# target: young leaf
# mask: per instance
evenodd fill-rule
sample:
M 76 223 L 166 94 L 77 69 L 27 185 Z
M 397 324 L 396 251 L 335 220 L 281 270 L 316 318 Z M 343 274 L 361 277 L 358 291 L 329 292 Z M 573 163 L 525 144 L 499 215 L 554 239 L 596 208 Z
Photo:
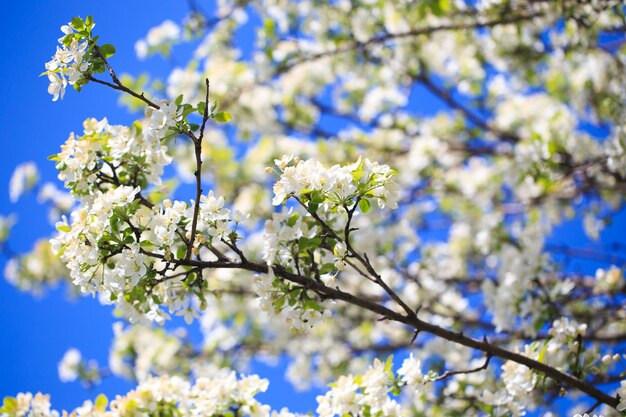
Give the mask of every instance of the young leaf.
M 329 273 L 335 270 L 334 264 L 330 263 L 326 263 L 320 268 L 319 273 L 322 275 Z
M 89 15 L 85 20 L 85 25 L 86 29 L 90 31 L 95 25 L 95 23 L 93 21 L 93 16 Z
M 103 412 L 105 411 L 108 404 L 108 400 L 107 396 L 103 394 L 100 394 L 96 397 L 94 405 L 94 409 L 98 411 Z
M 107 59 L 111 57 L 115 54 L 116 50 L 113 44 L 105 44 L 99 47 L 99 48 L 102 55 Z
M 184 104 L 183 107 L 182 116 L 185 117 L 194 112 L 195 109 L 189 104 Z
M 0 407 L 0 412 L 3 413 L 9 414 L 13 413 L 18 410 L 17 409 L 17 399 L 13 397 L 6 396 L 5 398 L 4 396 L 3 405 L 1 409 Z
M 204 102 L 199 102 L 197 106 L 197 110 L 200 115 L 203 117 L 206 106 Z
M 224 123 L 228 122 L 233 119 L 232 118 L 230 114 L 227 112 L 221 112 L 214 115 L 217 122 Z
M 73 17 L 70 25 L 74 30 L 79 31 L 83 30 L 84 28 L 84 24 L 83 20 L 79 17 Z
M 61 232 L 69 232 L 71 231 L 71 227 L 69 225 L 63 224 L 58 224 L 57 226 L 56 224 L 56 229 Z
M 359 201 L 359 208 L 363 214 L 365 214 L 370 210 L 371 206 L 370 201 L 367 199 L 364 198 Z

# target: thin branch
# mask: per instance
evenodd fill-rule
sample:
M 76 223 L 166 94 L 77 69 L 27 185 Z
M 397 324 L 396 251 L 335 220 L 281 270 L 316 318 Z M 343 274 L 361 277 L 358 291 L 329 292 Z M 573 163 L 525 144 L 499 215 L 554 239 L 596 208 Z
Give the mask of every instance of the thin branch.
M 123 84 L 119 79 L 116 74 L 112 67 L 109 63 L 96 44 L 92 44 L 94 49 L 94 51 L 103 62 L 108 71 L 113 83 L 111 83 L 97 79 L 90 75 L 87 78 L 91 81 L 108 86 L 116 90 L 124 92 L 144 102 L 151 107 L 158 109 L 161 107 L 159 106 L 144 96 L 144 93 L 139 94 L 125 86 Z
M 238 255 L 241 261 L 246 261 L 247 259 L 242 251 L 237 247 L 236 242 L 230 242 L 227 240 L 221 237 L 221 241 L 225 244 Z
M 276 275 L 288 281 L 302 286 L 324 296 L 328 299 L 339 300 L 362 308 L 383 317 L 388 320 L 406 324 L 418 332 L 425 332 L 457 344 L 481 351 L 491 356 L 515 362 L 543 374 L 557 382 L 566 386 L 577 389 L 595 399 L 616 409 L 619 402 L 617 398 L 609 395 L 589 383 L 569 374 L 560 371 L 546 364 L 523 355 L 489 343 L 486 339 L 480 340 L 441 327 L 421 320 L 415 314 L 403 315 L 368 299 L 359 297 L 336 288 L 332 288 L 308 277 L 297 275 L 280 266 L 275 265 L 271 267 Z M 270 267 L 264 264 L 249 261 L 235 262 L 188 260 L 172 260 L 175 265 L 190 266 L 196 266 L 204 268 L 215 268 L 238 269 L 259 273 L 267 273 Z M 152 254 L 141 249 L 142 253 L 148 254 L 162 259 L 164 255 Z
M 465 370 L 449 371 L 445 371 L 444 373 L 433 379 L 430 381 L 439 381 L 447 378 L 451 376 L 462 374 L 469 374 L 479 372 L 487 369 L 492 356 L 488 354 L 485 359 L 484 363 L 478 367 L 470 369 Z
M 107 86 L 115 90 L 121 91 L 126 93 L 136 98 L 137 98 L 145 103 L 149 106 L 156 109 L 160 109 L 160 106 L 154 103 L 145 97 L 143 93 L 139 94 L 135 92 L 127 87 L 121 84 L 115 84 L 102 80 L 96 78 L 91 75 L 87 77 L 90 81 Z
M 585 414 L 589 414 L 593 412 L 601 403 L 601 401 L 597 400 L 586 412 L 585 410 Z
M 450 107 L 459 111 L 471 122 L 482 130 L 487 132 L 491 132 L 505 141 L 513 143 L 520 142 L 521 138 L 513 133 L 502 131 L 490 124 L 474 113 L 468 108 L 454 98 L 451 92 L 436 85 L 426 74 L 423 72 L 414 77 L 418 81 L 432 93 L 446 103 Z
M 358 260 L 371 276 L 377 284 L 383 288 L 395 302 L 399 304 L 406 313 L 410 315 L 413 314 L 413 310 L 387 285 L 379 274 L 378 274 L 369 261 L 367 255 L 363 256 L 356 251 L 351 245 L 349 241 L 346 241 L 325 222 L 315 211 L 311 211 L 299 198 L 294 196 L 294 198 L 322 227 L 329 235 L 338 241 L 345 243 L 348 252 L 350 256 Z M 348 213 L 348 219 L 345 232 L 347 236 L 349 236 L 350 224 L 351 219 L 358 202 L 356 202 L 352 210 L 351 210 L 344 206 L 344 208 Z M 355 269 L 362 275 L 364 275 L 360 269 Z
M 191 258 L 196 232 L 199 213 L 199 208 L 202 191 L 201 177 L 202 155 L 202 142 L 207 121 L 209 117 L 209 100 L 210 84 L 208 79 L 205 79 L 206 89 L 204 113 L 200 133 L 197 139 L 192 139 L 194 143 L 194 148 L 196 167 L 194 174 L 196 181 L 196 194 L 195 198 L 191 230 L 191 234 L 187 248 L 185 259 L 188 260 Z
M 519 14 L 511 13 L 506 17 L 489 20 L 478 20 L 473 22 L 463 23 L 448 23 L 415 29 L 405 32 L 393 34 L 389 33 L 369 39 L 363 42 L 355 41 L 344 47 L 340 47 L 332 50 L 322 52 L 298 59 L 281 67 L 279 72 L 285 72 L 296 66 L 305 62 L 317 60 L 325 57 L 338 55 L 358 49 L 362 49 L 368 46 L 373 45 L 382 44 L 392 40 L 402 39 L 414 37 L 421 35 L 428 35 L 436 32 L 445 31 L 467 30 L 485 28 L 489 28 L 501 25 L 516 23 L 534 19 L 545 15 L 545 11 L 537 11 L 529 13 L 521 13 Z
M 562 244 L 556 244 L 546 243 L 544 248 L 548 251 L 562 254 L 568 257 L 572 257 L 592 260 L 600 262 L 606 262 L 618 265 L 626 265 L 626 258 L 621 257 L 613 254 L 590 249 L 576 248 Z

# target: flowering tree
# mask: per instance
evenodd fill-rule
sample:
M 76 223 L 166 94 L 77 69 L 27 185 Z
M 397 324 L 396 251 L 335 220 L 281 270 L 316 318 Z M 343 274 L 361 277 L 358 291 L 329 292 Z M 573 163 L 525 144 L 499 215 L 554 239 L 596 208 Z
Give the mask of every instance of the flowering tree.
M 79 351 L 69 350 L 59 366 L 61 379 L 96 383 L 108 373 L 138 380 L 138 388 L 110 402 L 103 395 L 76 408 L 74 415 L 141 416 L 294 416 L 259 403 L 254 396 L 267 388 L 267 380 L 235 373 L 256 357 L 288 357 L 287 378 L 299 388 L 332 383 L 315 410 L 320 417 L 523 415 L 529 410 L 549 416 L 555 396 L 572 397 L 572 414 L 600 410 L 606 417 L 626 410 L 626 317 L 623 260 L 595 253 L 608 265 L 592 275 L 569 270 L 560 255 L 585 256 L 590 254 L 546 243 L 555 225 L 572 218 L 581 222 L 592 240 L 622 207 L 626 188 L 626 107 L 625 10 L 621 1 L 458 1 L 310 2 L 266 1 L 234 2 L 223 0 L 211 15 L 192 0 L 184 22 L 164 21 L 134 45 L 140 58 L 155 54 L 168 58 L 178 43 L 192 43 L 196 49 L 186 65 L 175 64 L 166 81 L 120 74 L 113 46 L 97 38 L 92 17 L 76 17 L 63 27 L 55 55 L 44 67 L 53 100 L 62 99 L 68 86 L 87 91 L 97 84 L 120 91 L 122 103 L 142 116 L 129 127 L 90 118 L 52 157 L 67 192 L 49 183 L 38 185 L 40 201 L 50 204 L 57 233 L 36 243 L 31 253 L 16 254 L 7 249 L 12 217 L 1 219 L 0 236 L 10 260 L 4 275 L 19 288 L 37 292 L 62 279 L 78 292 L 93 294 L 128 321 L 117 326 L 106 371 L 83 360 Z M 24 393 L 4 399 L 1 416 L 56 416 L 46 395 Z M 159 326 L 177 314 L 189 324 L 199 318 L 205 339 L 201 347 Z M 35 165 L 25 162 L 12 175 L 10 193 L 13 201 L 40 182 Z M 257 27 L 252 52 L 240 46 L 237 34 L 249 18 Z M 435 114 L 424 115 L 414 109 L 424 93 L 436 97 L 444 106 Z

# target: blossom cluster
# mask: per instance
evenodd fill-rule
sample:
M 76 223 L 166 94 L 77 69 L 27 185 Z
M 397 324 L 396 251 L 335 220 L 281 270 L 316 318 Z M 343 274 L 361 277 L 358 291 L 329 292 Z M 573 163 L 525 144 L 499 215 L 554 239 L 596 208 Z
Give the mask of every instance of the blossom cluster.
M 285 154 L 281 159 L 274 161 L 281 173 L 279 180 L 274 185 L 273 205 L 285 205 L 290 198 L 296 200 L 301 207 L 292 208 L 273 213 L 272 219 L 265 222 L 263 258 L 269 265 L 275 262 L 285 265 L 292 265 L 295 253 L 311 252 L 308 262 L 320 263 L 321 267 L 316 275 L 324 275 L 335 269 L 345 269 L 345 259 L 348 255 L 346 243 L 335 236 L 327 243 L 333 248 L 330 254 L 326 251 L 320 251 L 319 247 L 324 247 L 322 236 L 327 232 L 326 228 L 330 227 L 339 230 L 349 221 L 357 210 L 364 214 L 369 212 L 373 199 L 380 208 L 397 207 L 398 194 L 393 178 L 395 172 L 389 166 L 359 158 L 355 163 L 342 166 L 338 165 L 326 168 L 318 161 L 313 159 L 305 160 Z M 305 214 L 298 213 L 297 209 L 305 209 Z
M 102 395 L 98 396 L 94 402 L 88 400 L 81 406 L 72 411 L 72 415 L 79 416 L 128 417 L 135 416 L 139 412 L 146 416 L 171 415 L 189 416 L 220 415 L 235 410 L 242 415 L 253 417 L 269 416 L 270 407 L 259 402 L 254 397 L 268 388 L 268 381 L 254 375 L 237 378 L 235 372 L 223 372 L 217 376 L 198 378 L 193 384 L 180 377 L 156 377 L 148 379 L 125 395 L 119 395 L 109 403 L 108 399 Z M 1 413 L 2 417 L 57 417 L 61 413 L 50 409 L 49 396 L 27 394 L 20 394 L 15 398 L 9 397 L 5 400 Z
M 71 382 L 77 380 L 81 380 L 86 386 L 91 386 L 100 382 L 101 378 L 101 373 L 97 362 L 93 360 L 85 361 L 82 356 L 79 350 L 75 348 L 71 348 L 66 351 L 58 365 L 58 373 L 60 381 L 65 382 Z
M 145 39 L 140 40 L 135 43 L 135 50 L 138 57 L 142 59 L 157 52 L 162 54 L 165 56 L 169 55 L 170 47 L 179 40 L 181 33 L 180 27 L 174 22 L 170 20 L 166 20 L 158 26 L 151 28 Z
M 53 253 L 49 240 L 44 238 L 36 241 L 30 251 L 18 257 L 11 258 L 6 264 L 4 270 L 5 279 L 13 285 L 22 290 L 31 292 L 35 294 L 41 294 L 47 289 L 59 283 L 69 274 L 63 262 Z
M 595 273 L 596 283 L 594 287 L 594 293 L 602 294 L 603 293 L 609 293 L 615 291 L 619 291 L 624 285 L 624 274 L 623 270 L 613 265 L 607 269 L 598 268 Z
M 427 384 L 437 379 L 437 373 L 427 376 L 422 373 L 422 362 L 412 355 L 404 359 L 400 368 L 394 374 L 393 367 L 393 356 L 388 357 L 385 362 L 375 359 L 364 373 L 357 375 L 347 375 L 339 377 L 337 381 L 331 384 L 331 388 L 325 395 L 317 397 L 318 405 L 317 412 L 320 417 L 342 416 L 347 414 L 358 415 L 370 413 L 374 416 L 381 417 L 395 417 L 408 415 L 408 410 L 395 398 L 401 394 L 408 398 L 418 398 L 425 389 Z
M 178 369 L 178 365 L 181 360 L 181 356 L 183 344 L 176 336 L 167 333 L 163 328 L 151 328 L 147 326 L 141 325 L 124 328 L 122 322 L 118 322 L 113 325 L 114 341 L 109 354 L 109 368 L 113 374 L 142 382 L 148 379 L 151 375 L 172 374 Z
M 11 177 L 9 184 L 9 195 L 11 202 L 15 203 L 22 195 L 34 187 L 37 183 L 39 179 L 39 174 L 37 166 L 34 162 L 25 162 L 18 165 L 15 169 Z
M 327 308 L 326 304 L 304 289 L 282 282 L 275 276 L 273 268 L 269 267 L 268 274 L 257 276 L 253 289 L 258 297 L 259 306 L 264 311 L 268 313 L 277 315 L 283 319 L 288 326 L 296 333 L 302 333 L 315 326 L 323 323 L 329 320 L 331 316 L 331 310 Z
M 620 387 L 617 389 L 617 393 L 620 399 L 620 402 L 617 407 L 618 411 L 622 412 L 626 410 L 626 380 L 622 380 L 621 382 L 620 380 Z
M 258 417 L 298 417 L 284 408 L 279 412 L 272 410 L 270 406 L 260 403 L 254 396 L 267 390 L 270 382 L 255 375 L 237 377 L 234 371 L 219 368 L 207 375 L 198 377 L 192 382 L 179 376 L 147 377 L 136 388 L 125 395 L 119 395 L 109 403 L 105 396 L 99 395 L 94 402 L 87 401 L 72 412 L 77 416 L 98 415 L 110 417 L 134 416 L 139 409 L 151 416 L 166 412 L 182 416 L 222 415 L 231 411 L 243 416 Z M 397 397 L 402 391 L 402 387 L 407 385 L 413 388 L 419 363 L 411 357 L 406 359 L 397 375 L 393 373 L 391 356 L 385 363 L 376 359 L 363 374 L 341 376 L 325 394 L 317 397 L 317 412 L 319 417 L 343 416 L 347 413 L 358 414 L 366 411 L 377 417 L 406 416 L 408 411 L 393 396 Z M 2 417 L 55 417 L 61 414 L 50 409 L 49 397 L 41 394 L 20 393 L 15 398 L 7 397 L 0 411 Z M 80 355 L 71 351 L 67 355 L 77 364 L 80 360 Z
M 73 132 L 61 148 L 61 152 L 51 157 L 56 163 L 56 167 L 59 171 L 59 177 L 73 194 L 79 198 L 90 198 L 96 190 L 109 188 L 121 184 L 139 184 L 145 187 L 150 183 L 160 183 L 160 177 L 163 173 L 163 168 L 173 160 L 168 154 L 166 146 L 162 142 L 168 131 L 176 122 L 176 109 L 168 107 L 168 103 L 162 102 L 163 108 L 158 110 L 150 109 L 146 111 L 146 118 L 141 122 L 135 122 L 132 126 L 110 125 L 107 120 L 88 119 L 83 123 L 84 134 L 77 137 Z
M 159 309 L 160 304 L 168 306 L 171 312 L 188 308 L 186 298 L 194 285 L 184 285 L 178 280 L 169 280 L 168 275 L 180 275 L 185 269 L 175 267 L 169 268 L 167 262 L 185 259 L 189 237 L 192 231 L 193 203 L 166 200 L 149 208 L 141 204 L 139 197 L 140 188 L 122 185 L 104 192 L 97 191 L 71 214 L 71 221 L 65 218 L 57 224 L 58 236 L 52 240 L 53 249 L 67 266 L 72 282 L 84 292 L 99 293 L 101 301 L 112 302 L 133 320 L 138 320 L 144 313 L 152 320 L 162 321 L 168 315 Z M 224 200 L 211 194 L 201 197 L 198 213 L 202 223 L 196 230 L 198 234 L 192 249 L 195 255 L 206 256 L 213 244 L 228 239 L 233 239 L 233 228 L 246 216 L 223 207 Z M 152 292 L 152 297 L 145 297 L 145 291 Z M 196 275 L 189 272 L 187 279 Z
M 323 396 L 317 398 L 319 404 L 317 410 L 320 417 L 342 416 L 347 414 L 358 415 L 368 410 L 375 416 L 393 417 L 402 415 L 400 404 L 389 396 L 393 381 L 393 374 L 388 363 L 376 360 L 363 375 L 356 377 L 350 375 L 340 377 L 332 388 Z
M 85 21 L 78 17 L 60 28 L 64 35 L 58 41 L 61 46 L 58 46 L 55 54 L 50 61 L 45 64 L 46 74 L 50 82 L 48 91 L 53 97 L 53 101 L 63 99 L 67 85 L 75 85 L 85 74 L 89 66 L 85 59 L 89 42 L 89 35 L 91 30 L 95 25 L 90 17 Z
M 288 155 L 274 161 L 281 174 L 274 186 L 273 205 L 283 205 L 291 198 L 301 204 L 272 214 L 272 219 L 265 222 L 262 255 L 270 270 L 267 276 L 259 277 L 255 286 L 262 308 L 293 316 L 299 316 L 299 320 L 289 319 L 297 330 L 302 330 L 303 326 L 311 326 L 329 315 L 319 311 L 319 303 L 310 298 L 306 291 L 295 291 L 290 286 L 274 278 L 272 265 L 279 265 L 329 284 L 337 271 L 345 269 L 347 257 L 353 255 L 348 253 L 346 244 L 337 234 L 329 236 L 326 228 L 335 228 L 339 231 L 352 217 L 358 208 L 363 214 L 370 210 L 370 200 L 375 200 L 380 208 L 396 207 L 397 194 L 392 177 L 395 173 L 389 166 L 359 158 L 355 163 L 343 166 L 335 165 L 327 169 L 318 161 L 313 159 L 305 160 Z
M 58 368 L 59 379 L 64 382 L 69 382 L 78 379 L 80 373 L 79 369 L 81 365 L 82 361 L 82 357 L 80 351 L 74 348 L 68 349 L 59 363 Z
M 370 200 L 375 200 L 380 208 L 387 206 L 393 208 L 397 207 L 397 192 L 392 178 L 395 173 L 389 166 L 359 158 L 355 163 L 342 166 L 336 165 L 329 168 L 324 167 L 318 160 L 305 160 L 289 155 L 285 155 L 279 160 L 274 161 L 281 173 L 280 178 L 274 185 L 273 189 L 274 193 L 273 205 L 281 205 L 290 197 L 300 198 L 304 197 L 304 201 L 312 200 L 308 207 L 313 211 L 322 204 L 327 203 L 330 207 L 347 205 L 351 206 L 359 202 L 361 210 L 366 213 L 369 209 Z
M 137 210 L 137 204 L 131 205 L 139 191 L 139 187 L 120 186 L 105 192 L 98 191 L 94 197 L 91 204 L 86 204 L 72 212 L 72 220 L 71 224 L 65 219 L 56 225 L 59 232 L 58 238 L 52 241 L 53 249 L 67 265 L 73 282 L 85 292 L 95 291 L 98 287 L 110 291 L 124 289 L 128 283 L 132 288 L 146 272 L 145 264 L 149 260 L 139 252 L 139 245 L 130 238 L 128 242 L 129 248 L 124 247 L 124 256 L 121 264 L 112 268 L 101 263 L 109 258 L 100 253 L 100 247 L 120 237 L 111 234 L 117 229 L 120 219 L 109 221 L 116 210 L 123 218 L 128 218 Z M 96 276 L 99 271 L 101 276 Z
M 15 215 L 9 215 L 7 216 L 0 216 L 0 244 L 2 244 L 9 239 L 11 229 L 14 225 L 16 221 Z

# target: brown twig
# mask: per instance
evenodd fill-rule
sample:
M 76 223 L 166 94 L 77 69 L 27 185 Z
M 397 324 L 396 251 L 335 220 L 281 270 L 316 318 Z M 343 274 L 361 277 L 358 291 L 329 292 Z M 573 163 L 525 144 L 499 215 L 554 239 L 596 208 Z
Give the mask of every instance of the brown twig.
M 161 107 L 145 97 L 144 93 L 139 94 L 125 86 L 122 83 L 117 76 L 115 72 L 102 53 L 97 45 L 93 44 L 94 51 L 103 62 L 108 71 L 113 83 L 111 83 L 101 80 L 97 79 L 90 74 L 87 78 L 91 81 L 108 86 L 116 90 L 124 92 L 142 101 L 151 107 L 158 109 Z
M 296 66 L 305 62 L 317 60 L 322 58 L 341 54 L 372 45 L 382 44 L 392 40 L 405 39 L 442 31 L 470 30 L 474 29 L 489 28 L 502 25 L 522 22 L 544 16 L 545 12 L 541 11 L 535 11 L 533 12 L 516 14 L 512 13 L 505 17 L 487 20 L 478 20 L 473 22 L 459 23 L 448 23 L 415 29 L 400 33 L 389 33 L 369 39 L 363 42 L 355 41 L 344 47 L 339 47 L 335 49 L 322 52 L 298 59 L 281 67 L 279 72 L 285 72 Z
M 446 371 L 442 374 L 431 380 L 434 381 L 439 381 L 447 378 L 451 376 L 463 374 L 469 374 L 479 372 L 484 370 L 488 368 L 489 363 L 491 359 L 491 355 L 488 354 L 485 359 L 484 363 L 478 367 L 466 370 Z
M 591 384 L 539 361 L 490 343 L 486 339 L 480 340 L 429 323 L 418 318 L 415 314 L 405 315 L 394 311 L 382 305 L 365 298 L 358 297 L 350 293 L 345 292 L 338 288 L 329 287 L 311 278 L 294 274 L 283 267 L 275 265 L 271 267 L 276 275 L 288 281 L 302 286 L 324 296 L 328 299 L 339 300 L 363 308 L 388 320 L 406 324 L 417 332 L 425 332 L 457 344 L 481 351 L 490 356 L 512 361 L 525 366 L 548 377 L 565 386 L 577 389 L 595 399 L 616 409 L 619 402 L 617 398 L 607 394 Z M 172 261 L 179 265 L 196 266 L 207 268 L 217 268 L 240 269 L 258 273 L 267 273 L 270 267 L 264 264 L 249 261 L 235 262 L 211 261 L 179 260 Z M 162 255 L 154 254 L 158 257 Z
M 194 148 L 196 167 L 194 174 L 196 181 L 196 191 L 192 221 L 191 232 L 185 258 L 188 261 L 191 257 L 192 251 L 195 239 L 196 232 L 199 213 L 199 208 L 202 191 L 201 177 L 202 155 L 202 142 L 207 121 L 209 117 L 209 96 L 210 84 L 208 79 L 205 79 L 206 90 L 205 99 L 205 104 L 201 128 L 198 139 L 192 138 L 194 144 Z

